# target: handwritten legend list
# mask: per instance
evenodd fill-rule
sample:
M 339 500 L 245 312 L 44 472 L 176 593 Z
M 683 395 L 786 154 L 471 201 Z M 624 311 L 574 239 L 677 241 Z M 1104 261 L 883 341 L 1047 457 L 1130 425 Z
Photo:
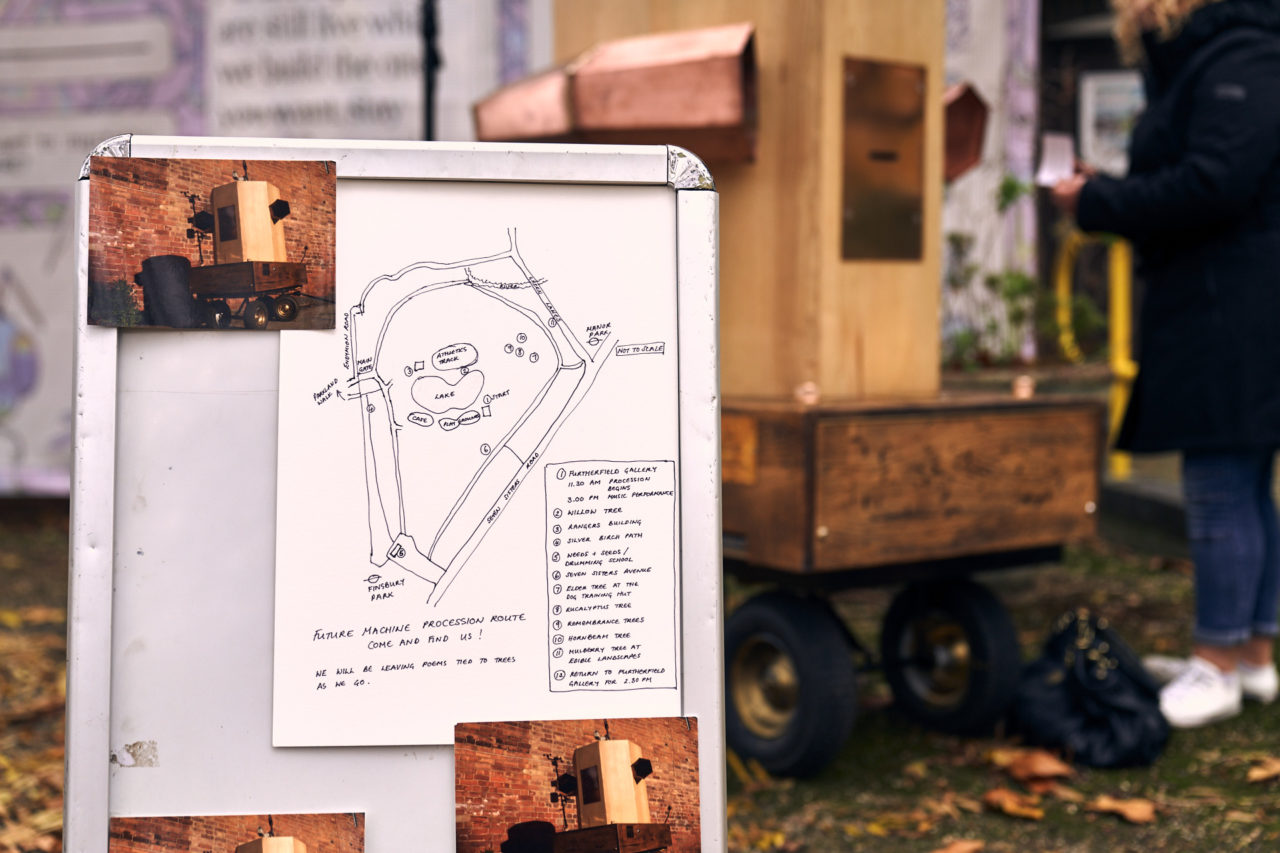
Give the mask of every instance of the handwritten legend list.
M 545 470 L 550 687 L 552 691 L 676 688 L 676 491 L 674 462 L 668 460 L 620 461 L 591 460 L 548 464 Z

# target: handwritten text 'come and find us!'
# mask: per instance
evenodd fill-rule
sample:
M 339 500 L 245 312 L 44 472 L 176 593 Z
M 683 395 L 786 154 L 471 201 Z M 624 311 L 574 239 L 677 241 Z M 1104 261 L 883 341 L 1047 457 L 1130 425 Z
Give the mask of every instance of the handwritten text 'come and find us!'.
M 371 651 L 385 650 L 424 651 L 424 656 L 381 663 L 346 664 L 315 671 L 316 689 L 367 686 L 373 674 L 442 668 L 511 664 L 518 662 L 515 654 L 488 657 L 472 655 L 463 650 L 453 655 L 443 655 L 444 647 L 452 643 L 455 647 L 483 638 L 485 625 L 520 623 L 527 621 L 527 613 L 497 614 L 424 620 L 418 626 L 410 623 L 337 628 L 315 628 L 311 642 L 363 640 L 365 649 Z

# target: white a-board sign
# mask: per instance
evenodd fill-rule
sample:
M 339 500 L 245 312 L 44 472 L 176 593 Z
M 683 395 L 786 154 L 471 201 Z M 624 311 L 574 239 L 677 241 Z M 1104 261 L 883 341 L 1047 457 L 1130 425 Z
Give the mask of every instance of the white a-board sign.
M 65 838 L 69 851 L 107 851 L 111 819 L 198 815 L 361 814 L 367 851 L 455 849 L 454 725 L 506 721 L 697 717 L 701 850 L 724 849 L 716 340 L 716 194 L 703 164 L 677 148 L 455 144 L 124 136 L 103 144 L 86 163 L 78 189 L 79 271 Z M 146 314 L 158 300 L 145 275 L 160 254 L 191 264 L 189 328 L 127 329 L 104 313 L 104 292 L 118 316 Z M 154 247 L 118 237 L 139 221 L 154 234 Z M 337 191 L 327 196 L 306 183 L 333 171 Z M 264 249 L 250 249 L 257 215 L 264 212 Z M 312 164 L 296 186 L 288 175 L 294 162 Z M 280 269 L 312 267 L 283 282 Z M 318 321 L 291 325 L 300 310 Z

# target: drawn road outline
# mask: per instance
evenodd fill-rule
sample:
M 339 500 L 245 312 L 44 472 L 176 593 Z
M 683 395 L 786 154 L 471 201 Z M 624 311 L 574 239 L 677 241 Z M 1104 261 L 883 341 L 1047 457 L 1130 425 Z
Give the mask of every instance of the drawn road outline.
M 428 603 L 436 605 L 537 462 L 558 429 L 586 395 L 612 348 L 584 346 L 565 324 L 544 289 L 545 281 L 533 276 L 518 252 L 514 230 L 508 230 L 509 247 L 498 254 L 453 262 L 419 262 L 371 281 L 349 313 L 348 337 L 350 377 L 343 397 L 361 403 L 371 562 L 379 567 L 392 563 L 432 585 Z

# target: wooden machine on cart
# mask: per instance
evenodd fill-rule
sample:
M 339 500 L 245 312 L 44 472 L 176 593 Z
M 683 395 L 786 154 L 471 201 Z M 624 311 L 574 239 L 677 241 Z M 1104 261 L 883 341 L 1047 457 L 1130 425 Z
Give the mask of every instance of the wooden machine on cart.
M 190 217 L 194 228 L 213 235 L 214 265 L 191 266 L 189 284 L 192 296 L 200 306 L 199 314 L 206 325 L 219 328 L 229 327 L 233 317 L 239 318 L 248 329 L 265 329 L 271 320 L 292 321 L 298 314 L 297 296 L 307 284 L 307 270 L 304 262 L 288 262 L 282 220 L 290 214 L 290 206 L 274 185 L 265 181 L 238 180 L 213 188 L 210 194 L 211 213 L 201 212 Z
M 725 570 L 775 585 L 733 611 L 726 625 L 726 729 L 730 748 L 777 774 L 817 773 L 839 751 L 856 715 L 854 640 L 825 594 L 859 584 L 905 584 L 884 617 L 879 653 L 898 708 L 917 720 L 953 732 L 979 731 L 1001 716 L 1021 669 L 1017 638 L 1007 611 L 988 590 L 967 578 L 973 571 L 1041 562 L 1058 554 L 1063 543 L 1092 531 L 1103 435 L 1101 405 L 1073 399 L 948 396 L 940 391 L 941 198 L 944 181 L 944 2 L 688 0 L 557 0 L 555 27 L 558 69 L 501 91 L 476 107 L 481 138 L 668 143 L 687 147 L 709 164 L 720 196 L 723 516 Z
M 643 756 L 640 745 L 626 739 L 603 739 L 575 749 L 573 761 L 574 774 L 566 774 L 556 781 L 561 793 L 576 798 L 579 829 L 555 833 L 552 845 L 552 853 L 659 853 L 671 847 L 672 837 L 669 825 L 651 821 L 646 781 L 653 771 L 652 763 Z

